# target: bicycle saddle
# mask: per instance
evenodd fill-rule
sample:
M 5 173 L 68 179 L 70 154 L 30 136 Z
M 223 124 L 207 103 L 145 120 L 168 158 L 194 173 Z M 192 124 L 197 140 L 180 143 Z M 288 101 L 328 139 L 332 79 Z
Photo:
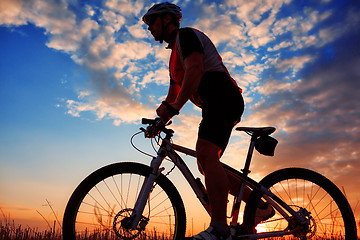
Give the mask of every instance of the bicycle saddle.
M 277 129 L 273 127 L 237 127 L 236 130 L 241 131 L 249 132 L 249 133 L 257 135 L 269 135 L 275 131 Z

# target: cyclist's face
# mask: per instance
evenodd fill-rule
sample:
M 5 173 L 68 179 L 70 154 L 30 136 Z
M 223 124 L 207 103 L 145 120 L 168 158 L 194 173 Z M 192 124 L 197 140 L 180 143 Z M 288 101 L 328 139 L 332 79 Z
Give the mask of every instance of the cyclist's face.
M 156 41 L 160 41 L 161 34 L 162 32 L 162 28 L 161 19 L 158 15 L 151 17 L 148 21 L 148 29 L 154 37 Z

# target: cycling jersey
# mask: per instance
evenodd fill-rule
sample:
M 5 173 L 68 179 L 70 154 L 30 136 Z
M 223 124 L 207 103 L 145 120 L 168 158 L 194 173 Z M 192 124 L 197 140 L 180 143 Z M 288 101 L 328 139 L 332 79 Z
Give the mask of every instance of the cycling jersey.
M 241 93 L 241 89 L 237 87 L 236 83 L 230 76 L 226 68 L 223 63 L 221 58 L 211 40 L 203 33 L 198 30 L 191 28 L 181 28 L 176 32 L 175 41 L 170 58 L 169 68 L 170 70 L 170 78 L 171 84 L 178 84 L 181 88 L 184 75 L 185 64 L 184 63 L 185 58 L 194 52 L 198 52 L 203 54 L 203 58 L 204 72 L 221 72 L 226 73 L 228 77 L 232 82 L 239 90 Z M 200 107 L 202 106 L 202 100 L 197 91 L 190 99 L 193 103 Z M 218 84 L 222 84 L 220 80 Z M 208 76 L 205 73 L 204 76 Z M 200 80 L 203 81 L 204 79 Z
M 184 61 L 191 53 L 198 52 L 203 54 L 204 73 L 197 90 L 190 99 L 193 103 L 202 108 L 202 120 L 199 127 L 198 137 L 209 141 L 220 147 L 224 152 L 231 134 L 232 128 L 239 122 L 244 109 L 244 104 L 240 89 L 235 82 L 230 76 L 226 68 L 223 63 L 221 58 L 212 42 L 204 33 L 192 28 L 183 28 L 173 33 L 175 40 L 170 58 L 169 68 L 170 70 L 170 84 L 178 84 L 181 88 L 184 75 L 185 66 Z

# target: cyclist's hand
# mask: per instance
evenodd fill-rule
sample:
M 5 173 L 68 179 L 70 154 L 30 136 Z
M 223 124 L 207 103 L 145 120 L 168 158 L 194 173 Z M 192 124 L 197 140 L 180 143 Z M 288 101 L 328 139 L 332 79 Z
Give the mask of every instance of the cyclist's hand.
M 161 119 L 157 118 L 156 120 L 155 118 L 155 123 L 148 126 L 146 130 L 145 131 L 145 137 L 148 138 L 153 138 L 158 135 L 160 134 L 161 130 L 165 125 L 162 121 Z
M 148 126 L 145 132 L 145 138 L 153 138 L 159 134 L 160 132 L 161 131 L 157 129 L 153 126 Z

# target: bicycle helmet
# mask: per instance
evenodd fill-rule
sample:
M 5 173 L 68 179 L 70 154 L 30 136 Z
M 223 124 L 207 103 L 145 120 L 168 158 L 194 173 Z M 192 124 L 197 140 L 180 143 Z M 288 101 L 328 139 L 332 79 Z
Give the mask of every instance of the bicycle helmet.
M 160 15 L 168 13 L 173 15 L 177 18 L 179 22 L 182 18 L 181 8 L 178 6 L 174 4 L 167 2 L 163 2 L 165 3 L 161 3 L 153 5 L 147 12 L 143 17 L 142 19 L 147 25 L 150 18 L 150 17 L 156 15 Z

